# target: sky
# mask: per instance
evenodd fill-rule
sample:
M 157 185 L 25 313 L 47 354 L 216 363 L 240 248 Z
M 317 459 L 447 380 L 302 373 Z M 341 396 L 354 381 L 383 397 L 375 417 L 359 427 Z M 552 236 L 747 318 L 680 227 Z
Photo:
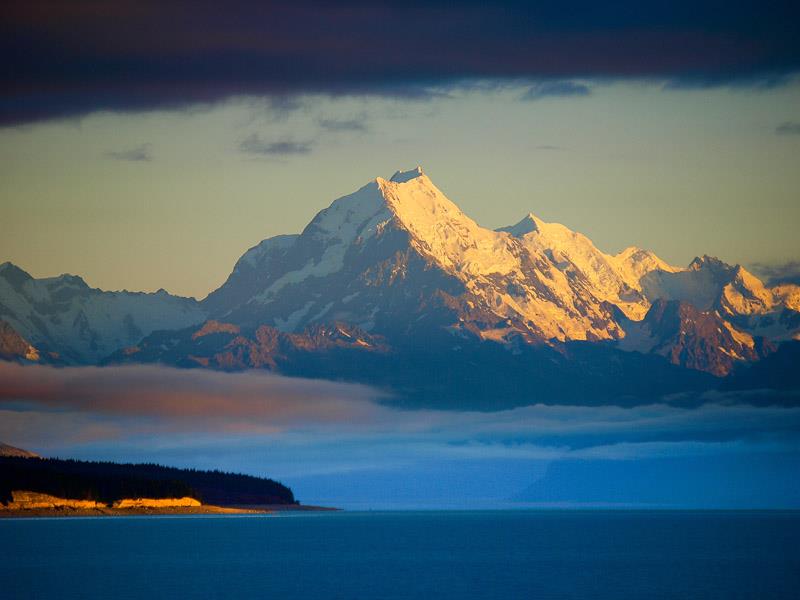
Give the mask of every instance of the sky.
M 102 290 L 159 290 L 202 298 L 223 283 L 242 253 L 268 236 L 301 231 L 319 210 L 375 178 L 420 165 L 442 191 L 481 225 L 494 228 L 518 222 L 529 212 L 584 233 L 607 253 L 640 246 L 679 266 L 704 253 L 747 266 L 768 279 L 800 278 L 800 5 L 794 2 L 690 0 L 547 3 L 425 0 L 254 2 L 13 1 L 0 4 L 0 256 L 38 277 L 75 273 Z M 709 395 L 691 403 L 659 396 L 637 407 L 532 406 L 490 413 L 395 410 L 379 390 L 334 382 L 296 380 L 262 372 L 233 374 L 146 367 L 58 369 L 0 363 L 0 440 L 50 456 L 135 461 L 239 471 L 282 479 L 302 502 L 357 508 L 579 506 L 800 507 L 800 406 L 796 392 Z
M 759 270 L 798 268 L 800 207 L 800 48 L 796 10 L 790 3 L 652 3 L 646 8 L 625 0 L 605 9 L 580 1 L 570 11 L 511 2 L 449 4 L 441 2 L 315 4 L 233 3 L 222 12 L 211 3 L 173 4 L 76 2 L 68 6 L 40 2 L 4 4 L 0 50 L 12 59 L 0 74 L 0 258 L 9 260 L 38 277 L 74 273 L 100 289 L 158 290 L 202 298 L 225 281 L 239 255 L 268 236 L 301 231 L 319 210 L 374 178 L 420 165 L 445 193 L 480 224 L 491 228 L 512 224 L 529 212 L 587 234 L 603 251 L 616 252 L 631 245 L 648 248 L 678 266 L 704 253 Z

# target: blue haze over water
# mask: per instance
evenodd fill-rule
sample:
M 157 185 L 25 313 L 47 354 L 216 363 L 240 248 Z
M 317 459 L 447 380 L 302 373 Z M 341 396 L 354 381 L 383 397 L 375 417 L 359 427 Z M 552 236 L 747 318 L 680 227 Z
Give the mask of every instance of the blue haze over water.
M 628 598 L 763 598 L 800 598 L 800 512 L 758 511 L 585 511 L 472 511 L 303 513 L 266 516 L 140 517 L 0 520 L 0 535 L 5 556 L 0 563 L 0 597 L 7 598 L 438 598 L 590 598 L 616 600 Z

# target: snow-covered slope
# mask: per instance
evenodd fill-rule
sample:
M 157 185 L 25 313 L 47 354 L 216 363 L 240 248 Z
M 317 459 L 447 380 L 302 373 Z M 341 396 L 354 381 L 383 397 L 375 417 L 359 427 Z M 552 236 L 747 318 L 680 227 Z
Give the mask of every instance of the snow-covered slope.
M 657 269 L 669 273 L 681 270 L 668 264 L 649 251 L 631 247 L 614 256 L 603 253 L 585 236 L 557 223 L 546 223 L 531 213 L 516 225 L 500 229 L 522 240 L 527 250 L 533 254 L 546 257 L 570 280 L 580 293 L 592 295 L 600 300 L 615 304 L 630 318 L 641 319 L 649 308 L 649 301 L 644 296 L 641 284 L 642 276 Z
M 286 259 L 286 255 L 299 235 L 281 235 L 266 239 L 247 251 L 236 263 L 231 274 L 225 284 L 206 298 L 203 303 L 209 312 L 218 312 L 232 306 L 244 303 L 263 290 L 272 275 L 281 269 Z
M 702 311 L 715 312 L 744 332 L 774 341 L 783 341 L 800 337 L 800 287 L 788 284 L 768 288 L 755 276 L 739 265 L 729 265 L 714 257 L 705 256 L 694 259 L 688 268 L 673 272 L 658 270 L 651 271 L 642 278 L 642 287 L 647 298 L 652 302 L 661 299 L 688 303 Z
M 554 344 L 576 340 L 618 340 L 623 350 L 642 350 L 640 323 L 657 300 L 676 301 L 698 309 L 705 323 L 723 318 L 727 333 L 722 339 L 750 339 L 766 332 L 783 340 L 796 335 L 797 294 L 791 289 L 770 290 L 744 269 L 705 256 L 684 269 L 669 264 L 648 250 L 630 247 L 615 255 L 603 253 L 587 237 L 558 223 L 546 223 L 531 213 L 513 226 L 492 230 L 480 226 L 447 198 L 419 168 L 398 172 L 389 179 L 377 178 L 352 194 L 339 198 L 316 216 L 300 235 L 269 238 L 242 256 L 227 282 L 204 301 L 204 307 L 216 318 L 240 324 L 273 326 L 284 332 L 299 332 L 314 324 L 344 322 L 391 339 L 434 328 L 448 330 L 457 338 L 465 335 L 513 347 L 520 342 Z M 725 347 L 719 353 L 748 360 L 748 351 Z M 675 336 L 664 334 L 660 336 L 660 354 Z M 684 318 L 665 321 L 676 326 L 695 314 L 683 309 Z
M 255 248 L 242 257 L 228 282 L 203 302 L 219 318 L 266 323 L 287 331 L 300 330 L 315 322 L 346 320 L 368 330 L 383 332 L 398 325 L 398 319 L 422 316 L 432 303 L 442 310 L 440 324 L 457 330 L 467 328 L 485 338 L 503 342 L 515 335 L 542 341 L 614 339 L 624 336 L 605 301 L 619 305 L 627 315 L 642 317 L 648 308 L 636 277 L 654 268 L 674 269 L 647 251 L 627 251 L 614 258 L 598 251 L 588 239 L 559 225 L 545 224 L 531 215 L 516 226 L 497 232 L 480 226 L 452 203 L 420 168 L 397 173 L 389 179 L 378 178 L 319 213 L 298 237 L 282 239 L 278 248 L 270 239 L 261 244 L 269 248 L 254 257 Z M 253 264 L 252 272 L 239 265 Z
M 35 279 L 13 264 L 7 262 L 0 265 L 0 318 L 41 353 L 46 352 L 49 357 L 58 362 L 71 363 L 93 363 L 120 348 L 134 343 L 154 330 L 184 327 L 205 320 L 205 313 L 194 300 L 172 296 L 162 290 L 152 294 L 124 292 L 106 292 L 90 288 L 80 277 L 69 275 L 49 278 Z

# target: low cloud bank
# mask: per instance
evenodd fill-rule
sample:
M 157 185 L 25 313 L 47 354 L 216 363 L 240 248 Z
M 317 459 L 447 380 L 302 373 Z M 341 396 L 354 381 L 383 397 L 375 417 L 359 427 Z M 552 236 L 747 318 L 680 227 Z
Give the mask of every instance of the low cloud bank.
M 260 445 L 278 443 L 295 448 L 338 446 L 342 455 L 350 450 L 399 457 L 430 455 L 475 459 L 495 457 L 550 458 L 567 455 L 624 458 L 726 446 L 734 451 L 741 442 L 795 446 L 800 438 L 800 407 L 784 393 L 763 391 L 743 399 L 740 394 L 714 393 L 703 406 L 688 408 L 659 403 L 637 407 L 536 405 L 498 412 L 398 410 L 379 404 L 385 393 L 363 385 L 285 377 L 263 372 L 228 373 L 149 366 L 57 368 L 0 363 L 0 440 L 36 450 L 79 442 L 124 441 L 150 436 L 175 445 L 195 444 L 199 438 Z
M 499 412 L 397 410 L 381 404 L 382 393 L 363 385 L 289 378 L 262 372 L 229 373 L 150 366 L 63 369 L 0 363 L 0 440 L 47 456 L 170 464 L 184 467 L 215 468 L 278 478 L 291 486 L 303 502 L 351 507 L 495 507 L 525 504 L 617 504 L 720 507 L 800 507 L 794 465 L 800 464 L 800 403 L 785 392 L 714 393 L 692 408 L 661 403 L 635 407 L 535 405 Z
M 22 366 L 12 363 L 0 363 L 0 408 L 11 408 L 21 412 L 49 412 L 90 414 L 106 420 L 112 417 L 143 417 L 178 430 L 255 430 L 296 425 L 357 423 L 372 419 L 375 412 L 382 410 L 370 401 L 381 396 L 380 392 L 361 385 L 283 377 L 263 372 L 227 373 L 198 370 L 183 370 L 154 366 L 55 368 L 43 366 Z

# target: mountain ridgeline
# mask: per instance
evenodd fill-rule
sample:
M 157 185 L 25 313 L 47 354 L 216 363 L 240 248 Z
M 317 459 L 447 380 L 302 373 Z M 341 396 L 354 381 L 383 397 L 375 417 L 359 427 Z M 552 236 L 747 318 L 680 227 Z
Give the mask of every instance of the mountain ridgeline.
M 602 252 L 584 235 L 529 214 L 514 225 L 490 231 L 468 218 L 419 168 L 372 181 L 321 211 L 300 234 L 268 238 L 242 255 L 226 282 L 201 302 L 167 295 L 95 291 L 73 276 L 37 280 L 8 262 L 0 270 L 0 356 L 18 361 L 69 364 L 161 363 L 174 366 L 234 370 L 260 368 L 288 375 L 363 382 L 385 388 L 398 403 L 487 408 L 543 402 L 604 401 L 633 402 L 663 394 L 743 385 L 759 387 L 758 372 L 776 374 L 769 365 L 800 337 L 800 287 L 791 284 L 768 287 L 745 269 L 705 255 L 684 268 L 670 265 L 649 251 L 632 246 L 613 256 Z M 789 371 L 778 373 L 782 388 L 791 387 Z

